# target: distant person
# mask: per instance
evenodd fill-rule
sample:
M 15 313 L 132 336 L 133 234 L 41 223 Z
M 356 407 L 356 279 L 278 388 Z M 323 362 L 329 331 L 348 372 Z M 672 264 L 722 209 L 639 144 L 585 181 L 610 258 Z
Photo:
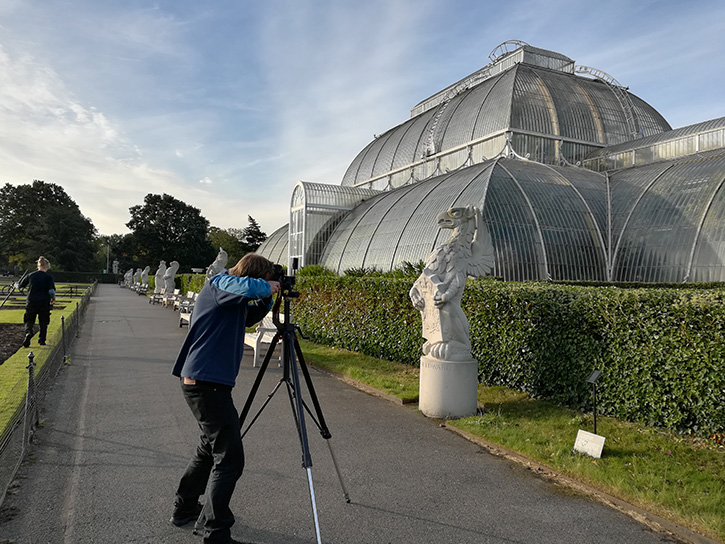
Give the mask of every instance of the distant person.
M 171 373 L 180 378 L 182 392 L 201 430 L 200 441 L 178 485 L 171 522 L 179 527 L 197 519 L 197 526 L 203 526 L 203 543 L 232 544 L 238 542 L 231 538 L 231 528 L 235 520 L 229 504 L 237 482 L 243 472 L 244 460 L 239 418 L 231 396 L 243 355 L 245 328 L 261 321 L 272 305 L 271 295 L 280 290 L 280 284 L 274 280 L 274 264 L 258 254 L 247 254 L 232 268 L 210 278 L 197 297 L 188 332 Z M 200 496 L 206 494 L 203 508 L 199 501 Z
M 38 344 L 42 346 L 46 345 L 47 329 L 50 322 L 50 314 L 52 305 L 55 301 L 55 286 L 53 278 L 48 272 L 51 263 L 44 257 L 40 256 L 37 262 L 37 270 L 21 279 L 17 286 L 22 289 L 29 286 L 24 317 L 25 336 L 23 346 L 28 348 L 34 333 L 34 327 L 37 316 L 40 329 L 39 331 Z

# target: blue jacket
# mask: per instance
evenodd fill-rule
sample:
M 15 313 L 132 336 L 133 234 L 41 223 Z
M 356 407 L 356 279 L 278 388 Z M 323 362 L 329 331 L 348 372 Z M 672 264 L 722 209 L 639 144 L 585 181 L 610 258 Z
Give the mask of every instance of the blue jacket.
M 268 282 L 264 280 L 230 275 L 225 271 L 211 278 L 200 292 L 195 302 L 188 333 L 173 368 L 172 375 L 232 386 L 234 387 L 244 349 L 244 336 L 247 323 L 247 312 L 253 300 L 271 297 L 271 290 Z M 254 310 L 256 321 L 260 321 L 271 305 L 271 298 L 265 305 L 263 313 Z

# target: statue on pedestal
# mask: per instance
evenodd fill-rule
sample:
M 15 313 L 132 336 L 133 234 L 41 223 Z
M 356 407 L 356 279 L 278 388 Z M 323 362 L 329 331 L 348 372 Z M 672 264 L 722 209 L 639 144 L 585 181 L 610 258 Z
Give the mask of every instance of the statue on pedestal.
M 124 286 L 128 288 L 132 286 L 133 282 L 133 278 L 134 270 L 135 269 L 131 268 L 124 274 Z
M 214 262 L 207 268 L 206 275 L 206 281 L 208 282 L 210 278 L 219 273 L 225 270 L 228 259 L 228 253 L 220 247 L 219 252 Z
M 175 288 L 175 276 L 177 271 L 179 267 L 179 263 L 176 261 L 172 261 L 169 266 L 166 270 L 164 274 L 164 279 L 165 293 L 170 294 L 174 292 Z
M 165 260 L 161 260 L 159 264 L 158 268 L 154 275 L 155 279 L 155 284 L 154 293 L 159 294 L 163 291 L 165 286 L 164 279 L 164 275 L 167 269 Z
M 148 274 L 150 270 L 150 266 L 146 266 L 141 273 L 140 280 L 141 285 L 144 286 L 148 286 L 149 282 L 148 278 Z

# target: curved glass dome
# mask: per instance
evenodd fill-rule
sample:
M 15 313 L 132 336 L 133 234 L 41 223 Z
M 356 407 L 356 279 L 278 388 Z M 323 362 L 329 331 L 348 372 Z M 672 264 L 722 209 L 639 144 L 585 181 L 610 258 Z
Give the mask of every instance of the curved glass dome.
M 612 204 L 613 261 L 614 279 L 620 281 L 672 282 L 695 281 L 725 281 L 725 189 L 725 150 L 718 150 L 620 171 L 611 176 Z
M 606 220 L 605 205 L 606 185 L 604 176 L 584 169 L 551 167 L 530 161 L 511 159 L 496 159 L 382 194 L 358 206 L 340 224 L 331 238 L 320 263 L 338 273 L 354 268 L 373 268 L 389 270 L 405 262 L 425 260 L 430 252 L 445 241 L 450 233 L 438 229 L 436 216 L 451 207 L 471 205 L 481 206 L 490 231 L 496 255 L 494 274 L 508 280 L 565 279 L 573 276 L 585 279 L 605 279 L 607 274 L 605 238 L 602 228 Z
M 435 107 L 425 111 L 378 137 L 359 153 L 343 176 L 342 185 L 368 187 L 381 190 L 393 188 L 494 157 L 504 149 L 508 137 L 516 154 L 547 164 L 576 163 L 593 151 L 633 139 L 632 130 L 635 124 L 641 138 L 672 129 L 665 119 L 651 106 L 626 90 L 610 83 L 536 65 L 517 63 L 508 69 L 450 97 Z
M 260 246 L 256 252 L 273 262 L 284 266 L 288 266 L 288 255 L 289 225 L 287 224 L 274 231 Z

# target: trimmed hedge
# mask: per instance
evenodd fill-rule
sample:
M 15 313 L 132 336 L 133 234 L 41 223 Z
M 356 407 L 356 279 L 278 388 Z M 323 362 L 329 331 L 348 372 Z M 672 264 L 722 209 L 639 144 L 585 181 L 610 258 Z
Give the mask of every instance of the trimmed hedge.
M 175 284 L 177 288 L 179 288 L 181 294 L 186 295 L 187 291 L 200 292 L 206 281 L 206 276 L 202 274 L 177 274 L 175 277 Z M 155 276 L 149 276 L 149 292 L 153 292 L 155 288 Z
M 484 279 L 468 282 L 462 304 L 471 325 L 472 354 L 479 362 L 480 380 L 488 385 L 503 385 L 579 409 L 591 408 L 591 387 L 585 380 L 594 368 L 604 372 L 598 384 L 598 406 L 601 414 L 689 433 L 721 432 L 725 427 L 725 313 L 723 288 L 645 288 L 596 287 L 535 283 L 508 283 Z M 294 319 L 313 341 L 365 353 L 372 356 L 417 365 L 422 344 L 420 314 L 412 307 L 407 294 L 414 280 L 355 277 L 297 277 L 297 287 L 302 296 L 293 304 Z

